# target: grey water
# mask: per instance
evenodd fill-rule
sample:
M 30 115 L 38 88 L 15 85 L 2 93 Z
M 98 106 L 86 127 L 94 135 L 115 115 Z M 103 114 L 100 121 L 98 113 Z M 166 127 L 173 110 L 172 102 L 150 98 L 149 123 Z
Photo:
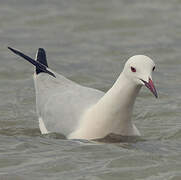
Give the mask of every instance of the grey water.
M 133 1 L 129 0 L 50 0 L 0 0 L 0 180 L 103 180 L 181 180 L 181 174 L 181 0 L 137 0 Z M 160 97 L 156 100 L 147 89 L 143 87 L 135 104 L 133 120 L 140 131 L 144 140 L 125 143 L 100 143 L 82 142 L 62 139 L 59 134 L 55 134 L 44 136 L 40 134 L 35 106 L 35 95 L 32 77 L 33 73 L 33 66 L 8 51 L 7 46 L 14 47 L 35 58 L 36 51 L 39 47 L 46 48 L 49 66 L 57 72 L 83 85 L 107 91 L 116 79 L 121 71 L 126 60 L 131 56 L 137 54 L 144 54 L 152 58 L 156 64 L 156 71 L 153 77 Z

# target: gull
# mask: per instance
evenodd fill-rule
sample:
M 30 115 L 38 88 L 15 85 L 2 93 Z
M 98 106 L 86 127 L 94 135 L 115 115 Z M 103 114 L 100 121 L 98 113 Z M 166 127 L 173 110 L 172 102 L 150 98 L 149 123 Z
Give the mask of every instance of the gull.
M 36 96 L 36 106 L 41 134 L 45 134 L 53 132 L 57 132 L 62 134 L 69 139 L 83 139 L 90 140 L 103 138 L 110 134 L 114 134 L 124 136 L 139 136 L 141 135 L 139 131 L 131 120 L 134 104 L 137 96 L 142 86 L 146 86 L 153 94 L 156 98 L 158 97 L 157 92 L 152 79 L 152 73 L 155 69 L 155 64 L 152 59 L 144 55 L 135 55 L 128 59 L 124 66 L 123 70 L 111 88 L 105 93 L 99 90 L 80 85 L 70 80 L 48 68 L 48 66 L 45 49 L 39 48 L 37 52 L 36 60 L 15 49 L 8 47 L 12 52 L 20 56 L 35 66 L 34 81 Z

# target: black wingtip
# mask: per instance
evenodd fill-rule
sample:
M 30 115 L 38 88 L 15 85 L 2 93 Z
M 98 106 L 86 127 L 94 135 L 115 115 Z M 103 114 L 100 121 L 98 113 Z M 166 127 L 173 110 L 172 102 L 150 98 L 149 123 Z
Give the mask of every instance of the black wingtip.
M 44 52 L 45 52 L 44 48 L 40 48 L 37 50 Z
M 46 53 L 45 49 L 41 48 L 38 48 L 37 55 L 40 54 L 38 55 L 45 56 L 46 58 Z
M 47 67 L 48 67 L 47 58 L 46 57 L 46 53 L 44 49 L 43 48 L 39 48 L 37 52 L 36 58 L 36 62 L 37 61 L 46 66 Z M 36 68 L 36 74 L 38 74 L 42 72 L 44 71 L 39 70 L 41 69 Z
M 17 54 L 17 51 L 14 49 L 10 47 L 7 48 L 10 50 L 16 54 Z
M 10 47 L 7 48 L 10 50 L 14 53 L 25 59 L 32 64 L 38 69 L 42 72 L 46 73 L 54 77 L 57 77 L 53 74 L 55 73 L 53 73 L 46 68 L 48 67 L 43 64 L 37 61 L 36 61 L 28 56 L 19 51 L 14 49 Z

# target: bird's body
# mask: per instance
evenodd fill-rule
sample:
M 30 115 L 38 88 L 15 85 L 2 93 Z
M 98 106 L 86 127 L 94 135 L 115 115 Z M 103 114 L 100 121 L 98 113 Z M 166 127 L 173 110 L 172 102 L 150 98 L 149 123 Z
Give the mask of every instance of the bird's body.
M 145 56 L 141 55 L 134 56 L 128 60 L 122 72 L 112 87 L 106 93 L 92 88 L 82 86 L 49 69 L 46 60 L 46 56 L 41 56 L 44 51 L 38 51 L 37 61 L 35 63 L 32 59 L 16 50 L 9 48 L 11 50 L 15 53 L 23 57 L 36 66 L 36 70 L 34 75 L 34 79 L 36 95 L 36 104 L 39 121 L 40 129 L 42 133 L 57 132 L 64 134 L 67 138 L 74 139 L 95 139 L 102 138 L 111 133 L 126 136 L 139 136 L 140 134 L 138 130 L 133 123 L 131 119 L 134 103 L 142 85 L 144 85 L 149 88 L 157 98 L 156 90 L 151 79 L 152 71 L 155 65 L 151 59 Z
M 98 90 L 81 86 L 75 83 L 56 73 L 55 72 L 56 78 L 50 76 L 45 73 L 42 73 L 38 75 L 34 74 L 34 78 L 36 94 L 36 103 L 38 115 L 43 121 L 46 128 L 45 132 L 42 128 L 40 128 L 42 133 L 46 133 L 46 131 L 51 132 L 62 132 L 65 136 L 69 137 L 71 133 L 72 133 L 78 128 L 80 120 L 85 112 L 92 106 L 97 103 L 99 99 L 103 96 L 104 93 Z M 39 126 L 41 127 L 41 122 Z
M 103 137 L 111 133 L 119 134 L 124 135 L 140 135 L 139 132 L 131 121 L 131 117 L 134 101 L 132 98 L 132 95 L 134 99 L 139 91 L 140 87 L 132 87 L 129 93 L 128 99 L 133 102 L 124 102 L 128 98 L 124 98 L 128 92 L 127 89 L 120 89 L 114 88 L 110 89 L 108 93 L 105 94 L 104 92 L 94 89 L 82 86 L 75 83 L 56 73 L 54 73 L 56 78 L 52 77 L 45 73 L 39 74 L 34 76 L 36 95 L 36 99 L 37 109 L 38 115 L 44 123 L 46 130 L 40 128 L 41 130 L 42 133 L 53 132 L 60 132 L 69 138 L 78 139 L 93 139 Z M 40 126 L 42 126 L 41 121 Z

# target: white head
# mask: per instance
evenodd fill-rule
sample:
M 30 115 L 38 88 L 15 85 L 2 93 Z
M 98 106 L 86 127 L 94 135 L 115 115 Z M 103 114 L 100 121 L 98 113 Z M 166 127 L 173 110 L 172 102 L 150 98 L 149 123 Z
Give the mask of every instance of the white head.
M 152 78 L 152 73 L 155 69 L 155 64 L 152 59 L 144 55 L 135 55 L 128 59 L 128 60 L 125 65 L 123 70 L 123 74 L 134 83 L 137 85 L 144 85 L 156 96 L 154 97 L 158 97 L 157 92 L 153 83 Z

